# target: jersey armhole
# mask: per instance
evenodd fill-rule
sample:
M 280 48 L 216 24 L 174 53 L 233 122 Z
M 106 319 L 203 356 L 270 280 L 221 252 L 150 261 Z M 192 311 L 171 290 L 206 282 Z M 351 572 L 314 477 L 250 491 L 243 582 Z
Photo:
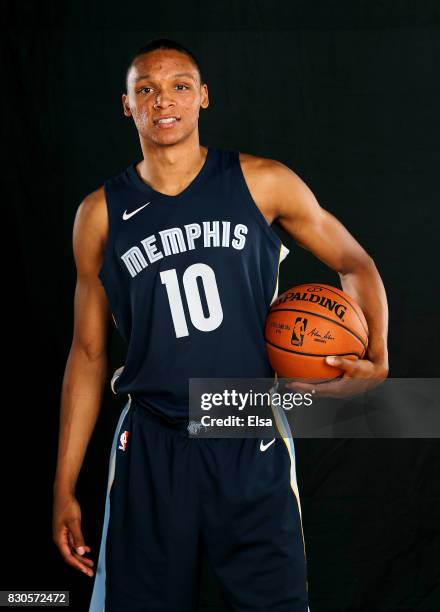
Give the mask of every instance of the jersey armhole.
M 114 232 L 113 224 L 112 220 L 113 216 L 110 209 L 109 200 L 107 189 L 107 181 L 104 184 L 104 192 L 108 222 L 108 232 L 107 239 L 100 268 L 98 272 L 98 277 L 103 287 L 107 297 L 111 314 L 115 327 L 120 331 L 117 320 L 118 304 L 119 303 L 118 296 L 109 277 L 112 276 L 112 267 L 109 263 L 111 252 L 113 248 Z
M 280 249 L 282 243 L 280 238 L 276 233 L 270 224 L 269 224 L 254 200 L 252 196 L 244 176 L 240 161 L 239 151 L 234 151 L 236 159 L 237 171 L 239 175 L 239 182 L 245 199 L 248 203 L 249 209 L 253 211 L 254 216 L 264 230 L 267 236 L 278 249 Z
M 106 181 L 104 184 L 104 193 L 105 205 L 107 214 L 108 222 L 108 231 L 106 243 L 104 249 L 103 256 L 100 268 L 98 272 L 98 276 L 102 283 L 106 275 L 107 269 L 107 262 L 111 248 L 113 237 L 113 229 L 111 221 L 112 217 L 109 206 L 109 200 L 107 192 Z
M 279 289 L 279 282 L 280 266 L 282 262 L 283 262 L 290 252 L 290 251 L 281 241 L 280 248 L 276 273 L 276 280 L 275 287 L 270 304 L 271 306 L 278 297 Z

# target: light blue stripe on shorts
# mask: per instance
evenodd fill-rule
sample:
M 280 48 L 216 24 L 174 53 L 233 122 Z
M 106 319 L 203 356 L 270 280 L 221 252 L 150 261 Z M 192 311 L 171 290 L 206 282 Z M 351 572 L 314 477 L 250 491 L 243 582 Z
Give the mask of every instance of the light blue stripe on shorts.
M 110 512 L 110 491 L 114 479 L 116 458 L 116 450 L 118 439 L 118 435 L 124 419 L 129 410 L 131 402 L 131 396 L 121 413 L 115 432 L 111 449 L 109 468 L 107 492 L 103 527 L 98 564 L 96 571 L 94 586 L 90 605 L 89 612 L 104 612 L 105 606 L 106 556 L 106 543 Z

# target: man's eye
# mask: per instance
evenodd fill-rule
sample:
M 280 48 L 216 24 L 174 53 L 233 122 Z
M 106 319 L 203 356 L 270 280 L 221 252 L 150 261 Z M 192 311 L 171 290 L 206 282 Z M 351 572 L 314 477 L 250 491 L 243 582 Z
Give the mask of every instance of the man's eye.
M 152 90 L 153 89 L 147 86 L 143 86 L 145 87 L 141 87 L 138 91 L 138 93 L 143 93 L 147 94 L 151 92 Z M 176 88 L 181 91 L 189 88 L 190 87 L 184 84 L 178 84 L 177 83 Z

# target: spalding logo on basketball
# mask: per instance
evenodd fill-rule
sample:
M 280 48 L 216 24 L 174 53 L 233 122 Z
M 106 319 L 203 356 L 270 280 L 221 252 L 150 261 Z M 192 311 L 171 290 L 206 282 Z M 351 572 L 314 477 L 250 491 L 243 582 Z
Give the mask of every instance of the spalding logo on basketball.
M 318 284 L 304 284 L 296 286 L 282 294 L 272 305 L 267 317 L 265 329 L 266 346 L 271 365 L 279 377 L 306 379 L 310 382 L 323 382 L 337 378 L 344 372 L 325 363 L 325 357 L 329 355 L 338 355 L 350 359 L 364 358 L 368 344 L 368 326 L 364 315 L 358 304 L 342 290 L 331 286 Z

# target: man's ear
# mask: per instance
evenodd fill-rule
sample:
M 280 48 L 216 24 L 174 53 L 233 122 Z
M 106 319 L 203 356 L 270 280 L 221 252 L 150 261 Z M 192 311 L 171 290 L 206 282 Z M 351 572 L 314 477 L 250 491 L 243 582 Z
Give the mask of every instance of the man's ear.
M 201 95 L 201 108 L 206 109 L 209 105 L 209 101 L 208 88 L 206 84 L 204 84 L 200 87 L 202 88 Z
M 126 93 L 122 94 L 122 98 L 123 112 L 125 116 L 130 117 L 132 116 L 131 110 L 128 101 L 128 97 Z

